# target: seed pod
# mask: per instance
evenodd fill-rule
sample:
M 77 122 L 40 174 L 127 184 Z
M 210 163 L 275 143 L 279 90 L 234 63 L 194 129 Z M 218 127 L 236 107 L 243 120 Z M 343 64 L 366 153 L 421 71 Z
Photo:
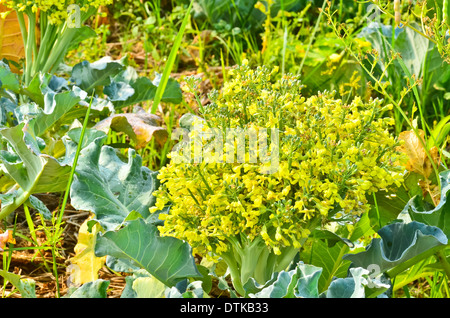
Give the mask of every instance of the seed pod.
M 394 0 L 394 5 L 395 21 L 395 25 L 398 26 L 400 24 L 401 20 L 401 15 L 400 0 Z
M 443 0 L 442 14 L 443 16 L 443 23 L 447 23 L 448 4 L 448 0 Z

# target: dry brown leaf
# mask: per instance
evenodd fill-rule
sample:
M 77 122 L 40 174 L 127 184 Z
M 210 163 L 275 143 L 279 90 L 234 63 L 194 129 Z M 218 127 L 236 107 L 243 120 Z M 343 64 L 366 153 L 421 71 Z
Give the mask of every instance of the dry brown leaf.
M 428 194 L 429 194 L 431 199 L 433 202 L 435 206 L 437 206 L 440 200 L 441 191 L 439 186 L 434 184 L 429 180 L 419 180 L 418 183 L 422 190 L 422 195 L 424 198 Z
M 409 159 L 406 165 L 406 169 L 412 172 L 415 172 L 420 174 L 427 178 L 429 177 L 433 170 L 432 162 L 430 160 L 427 155 L 423 144 L 425 144 L 424 136 L 424 132 L 419 129 L 419 136 L 417 136 L 413 130 L 401 132 L 398 138 L 404 141 L 404 144 L 399 147 L 399 150 L 403 152 L 407 155 Z M 429 152 L 434 162 L 437 163 L 439 162 L 439 155 L 437 147 L 432 147 Z
M 111 129 L 117 132 L 122 132 L 128 135 L 135 144 L 135 148 L 138 149 L 144 148 L 151 140 L 153 138 L 161 145 L 163 145 L 167 139 L 168 134 L 166 129 L 158 125 L 159 117 L 155 115 L 148 113 L 138 106 L 138 111 L 134 113 L 115 114 L 101 121 L 94 126 L 95 129 L 108 133 L 109 129 Z

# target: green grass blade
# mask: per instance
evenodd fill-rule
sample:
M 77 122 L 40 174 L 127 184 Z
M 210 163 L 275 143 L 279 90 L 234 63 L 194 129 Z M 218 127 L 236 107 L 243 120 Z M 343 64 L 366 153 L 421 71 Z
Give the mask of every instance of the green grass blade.
M 58 232 L 62 223 L 62 219 L 69 195 L 71 186 L 75 172 L 78 160 L 82 145 L 84 136 L 86 130 L 93 99 L 93 94 L 92 96 L 89 105 L 87 109 L 77 148 L 68 181 L 61 208 L 58 217 L 56 225 L 56 232 Z M 58 276 L 55 253 L 56 253 L 56 242 L 53 242 L 52 252 L 53 260 L 53 265 L 54 273 L 56 280 L 57 293 L 58 299 L 60 296 L 60 289 L 58 280 Z
M 301 62 L 299 69 L 297 73 L 300 76 L 307 56 L 314 40 L 315 39 L 315 35 L 317 31 L 319 28 L 322 16 L 323 13 L 325 9 L 325 5 L 327 4 L 327 1 L 324 1 L 320 11 L 319 16 L 314 27 L 311 37 L 309 42 L 304 56 Z
M 191 9 L 194 1 L 191 1 L 179 31 L 175 40 L 167 61 L 167 63 L 165 67 L 153 101 L 153 104 L 151 109 L 151 113 L 155 114 L 157 108 L 162 97 L 175 61 L 178 50 L 180 46 L 187 23 L 189 22 Z

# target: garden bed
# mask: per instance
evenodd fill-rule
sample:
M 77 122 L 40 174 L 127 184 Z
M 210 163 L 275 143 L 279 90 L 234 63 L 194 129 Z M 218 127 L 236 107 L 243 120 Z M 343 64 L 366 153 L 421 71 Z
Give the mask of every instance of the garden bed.
M 223 1 L 214 0 L 120 1 L 76 1 L 66 8 L 57 1 L 42 2 L 0 1 L 0 57 L 0 221 L 2 297 L 7 298 L 203 298 L 448 298 L 450 294 L 449 203 L 450 187 L 450 76 L 448 35 L 450 6 L 446 0 L 435 5 L 412 1 L 321 1 L 317 0 Z

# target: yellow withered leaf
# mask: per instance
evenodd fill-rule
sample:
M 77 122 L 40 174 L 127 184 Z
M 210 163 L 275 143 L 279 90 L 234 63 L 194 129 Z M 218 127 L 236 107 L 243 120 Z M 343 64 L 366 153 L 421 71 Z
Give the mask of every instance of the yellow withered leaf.
M 419 136 L 417 136 L 413 130 L 401 132 L 398 138 L 404 141 L 403 145 L 399 146 L 399 150 L 403 152 L 407 155 L 409 159 L 406 165 L 406 169 L 409 171 L 418 173 L 422 175 L 427 178 L 429 177 L 433 170 L 432 163 L 426 153 L 426 151 L 423 145 L 425 144 L 424 136 L 424 132 L 419 129 Z M 439 163 L 439 155 L 437 147 L 432 147 L 429 151 L 430 155 L 435 163 Z
M 100 229 L 100 225 L 97 223 L 93 226 L 91 232 L 89 232 L 87 224 L 91 217 L 90 217 L 81 225 L 78 236 L 78 242 L 74 248 L 75 256 L 70 259 L 72 271 L 70 278 L 72 283 L 78 285 L 97 280 L 99 271 L 105 263 L 106 257 L 96 257 L 94 251 L 96 240 L 96 236 Z
M 148 113 L 140 107 L 134 107 L 138 111 L 135 113 L 124 113 L 111 115 L 97 123 L 94 127 L 96 129 L 108 133 L 109 129 L 118 132 L 125 132 L 135 144 L 135 149 L 140 149 L 146 147 L 153 137 L 162 147 L 168 138 L 168 133 L 166 129 L 158 125 L 158 121 L 160 120 L 158 116 Z
M 0 251 L 3 251 L 4 246 L 5 248 L 6 243 L 11 243 L 15 244 L 16 242 L 13 236 L 13 231 L 9 230 L 6 230 L 6 232 L 0 234 Z
M 24 45 L 17 15 L 13 10 L 4 18 L 0 18 L 0 59 L 6 58 L 7 59 L 14 62 L 19 63 L 20 59 L 24 58 L 25 54 Z M 0 13 L 5 14 L 12 9 L 9 9 L 0 3 Z M 12 72 L 18 72 L 18 69 L 14 65 L 10 65 Z

